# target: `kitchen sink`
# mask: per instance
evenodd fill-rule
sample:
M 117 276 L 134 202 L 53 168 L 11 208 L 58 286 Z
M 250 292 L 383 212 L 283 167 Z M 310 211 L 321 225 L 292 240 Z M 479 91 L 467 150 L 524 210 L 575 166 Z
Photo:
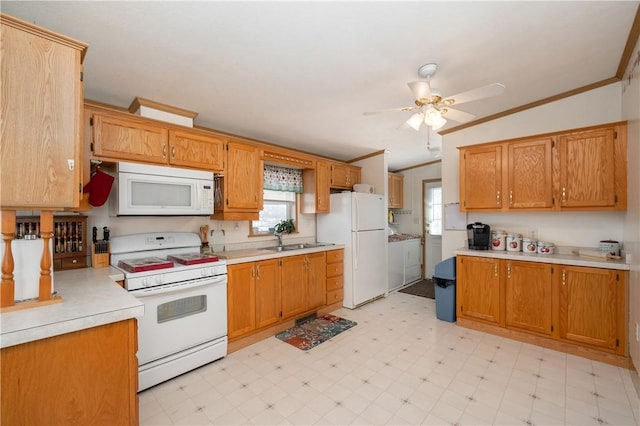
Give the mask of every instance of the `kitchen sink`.
M 279 252 L 284 251 L 298 250 L 302 249 L 319 247 L 323 246 L 334 245 L 329 243 L 306 243 L 302 244 L 292 244 L 280 246 L 266 247 L 262 250 L 267 250 Z

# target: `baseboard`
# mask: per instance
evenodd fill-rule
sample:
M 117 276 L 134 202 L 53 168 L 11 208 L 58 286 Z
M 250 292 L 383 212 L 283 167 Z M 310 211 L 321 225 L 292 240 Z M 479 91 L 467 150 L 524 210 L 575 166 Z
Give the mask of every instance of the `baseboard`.
M 458 317 L 456 325 L 484 332 L 543 347 L 574 355 L 593 360 L 628 369 L 633 369 L 630 358 L 625 356 L 604 352 L 599 350 L 572 344 L 522 332 L 493 325 L 478 322 Z

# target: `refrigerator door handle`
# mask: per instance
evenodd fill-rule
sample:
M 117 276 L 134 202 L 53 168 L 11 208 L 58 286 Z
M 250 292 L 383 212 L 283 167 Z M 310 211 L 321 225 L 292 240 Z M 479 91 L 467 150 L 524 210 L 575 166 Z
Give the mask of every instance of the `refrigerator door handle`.
M 355 237 L 354 240 L 353 260 L 353 264 L 354 270 L 358 270 L 358 264 L 359 244 L 359 239 L 357 234 L 356 232 L 353 236 Z
M 351 196 L 353 197 L 354 206 L 354 210 L 353 214 L 355 218 L 355 231 L 360 231 L 360 214 L 358 202 L 358 198 L 355 194 L 355 193 Z

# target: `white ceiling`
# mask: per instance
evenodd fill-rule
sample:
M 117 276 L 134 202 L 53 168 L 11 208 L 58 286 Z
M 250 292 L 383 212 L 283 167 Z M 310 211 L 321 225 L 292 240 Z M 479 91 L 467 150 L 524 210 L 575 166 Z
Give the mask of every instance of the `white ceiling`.
M 477 119 L 615 76 L 638 7 L 639 1 L 529 2 L 366 2 L 58 2 L 2 1 L 2 11 L 90 44 L 85 61 L 85 98 L 127 108 L 136 96 L 197 112 L 195 124 L 347 161 L 387 148 L 391 171 L 433 160 L 426 148 L 427 130 L 398 129 L 411 113 L 401 111 L 364 117 L 363 112 L 414 105 L 407 82 L 418 79 L 417 68 L 432 61 L 440 66 L 431 84 L 447 96 L 498 81 L 506 86 L 504 95 L 461 105 L 458 109 L 475 114 Z M 431 141 L 439 144 L 441 137 L 434 133 Z M 443 131 L 458 124 L 450 121 Z

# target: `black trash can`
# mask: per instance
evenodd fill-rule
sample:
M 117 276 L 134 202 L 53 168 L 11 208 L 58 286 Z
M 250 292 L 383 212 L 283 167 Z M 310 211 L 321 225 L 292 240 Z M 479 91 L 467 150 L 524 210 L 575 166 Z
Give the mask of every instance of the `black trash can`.
M 438 263 L 435 267 L 434 274 L 432 278 L 434 282 L 436 310 L 436 315 L 439 320 L 454 322 L 456 321 L 456 260 L 455 256 Z

